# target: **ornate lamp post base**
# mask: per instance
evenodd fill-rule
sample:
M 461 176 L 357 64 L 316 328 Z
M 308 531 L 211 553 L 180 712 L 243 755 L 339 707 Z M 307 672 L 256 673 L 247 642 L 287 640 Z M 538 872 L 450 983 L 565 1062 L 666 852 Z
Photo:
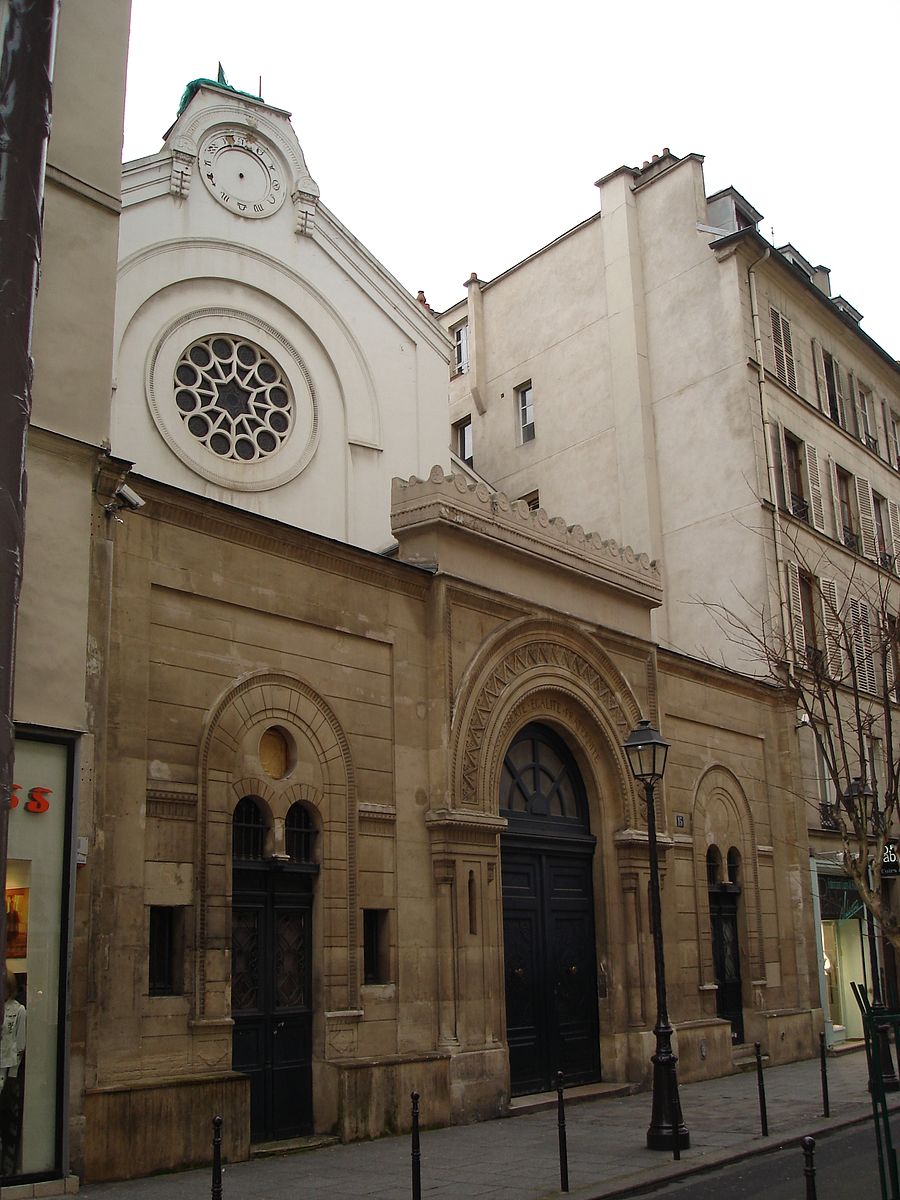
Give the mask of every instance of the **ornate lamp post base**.
M 653 1097 L 650 1123 L 647 1133 L 647 1149 L 672 1151 L 677 1143 L 678 1149 L 687 1149 L 690 1145 L 690 1135 L 683 1121 L 678 1089 L 676 1069 L 677 1057 L 671 1050 L 671 1028 L 659 1029 L 654 1030 L 657 1038 L 657 1051 L 650 1057 L 653 1064 Z

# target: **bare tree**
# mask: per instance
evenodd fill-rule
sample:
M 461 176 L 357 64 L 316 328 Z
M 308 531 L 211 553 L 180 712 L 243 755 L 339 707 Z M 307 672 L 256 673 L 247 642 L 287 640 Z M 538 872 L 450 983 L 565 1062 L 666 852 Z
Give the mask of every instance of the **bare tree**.
M 834 790 L 834 798 L 821 805 L 822 824 L 841 833 L 843 866 L 863 902 L 880 924 L 886 939 L 900 953 L 900 920 L 881 889 L 883 860 L 900 804 L 900 751 L 897 725 L 900 676 L 900 582 L 886 556 L 878 567 L 847 554 L 831 553 L 818 542 L 803 543 L 786 532 L 792 560 L 787 562 L 782 611 L 775 615 L 740 598 L 740 609 L 699 600 L 729 639 L 745 648 L 751 660 L 795 699 L 800 722 L 808 727 L 817 747 L 820 762 Z

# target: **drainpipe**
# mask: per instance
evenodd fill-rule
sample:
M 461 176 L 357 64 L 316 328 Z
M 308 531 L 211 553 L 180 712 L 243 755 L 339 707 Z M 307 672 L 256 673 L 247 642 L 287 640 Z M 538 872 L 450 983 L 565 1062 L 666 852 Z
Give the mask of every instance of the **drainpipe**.
M 767 473 L 772 509 L 773 532 L 776 555 L 776 570 L 779 604 L 786 643 L 790 624 L 786 588 L 782 570 L 784 562 L 782 532 L 778 513 L 776 477 L 776 470 L 771 443 L 771 422 L 766 405 L 766 383 L 755 271 L 758 266 L 770 257 L 771 248 L 767 247 L 764 253 L 747 268 L 758 381 L 759 402 L 765 452 Z M 788 654 L 788 678 L 793 682 L 793 662 Z

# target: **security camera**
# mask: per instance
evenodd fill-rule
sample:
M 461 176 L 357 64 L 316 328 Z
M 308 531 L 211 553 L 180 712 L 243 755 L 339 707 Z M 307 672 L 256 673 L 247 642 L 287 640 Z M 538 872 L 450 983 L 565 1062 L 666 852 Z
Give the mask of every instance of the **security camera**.
M 123 481 L 116 490 L 115 496 L 121 503 L 118 507 L 127 507 L 133 510 L 137 510 L 143 507 L 147 502 Z
M 809 727 L 811 723 L 809 713 L 803 712 L 799 717 L 795 729 L 799 731 L 802 728 Z

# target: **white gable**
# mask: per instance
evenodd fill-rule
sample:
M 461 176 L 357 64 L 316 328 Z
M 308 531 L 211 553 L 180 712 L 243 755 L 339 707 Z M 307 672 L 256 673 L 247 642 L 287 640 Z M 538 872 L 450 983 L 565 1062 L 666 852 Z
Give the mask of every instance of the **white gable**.
M 112 452 L 135 463 L 139 473 L 335 538 L 378 550 L 390 543 L 390 482 L 393 476 L 425 475 L 434 463 L 449 464 L 446 391 L 449 340 L 437 323 L 323 206 L 287 114 L 251 98 L 203 83 L 173 126 L 160 153 L 124 166 L 116 336 L 116 391 L 113 404 Z

